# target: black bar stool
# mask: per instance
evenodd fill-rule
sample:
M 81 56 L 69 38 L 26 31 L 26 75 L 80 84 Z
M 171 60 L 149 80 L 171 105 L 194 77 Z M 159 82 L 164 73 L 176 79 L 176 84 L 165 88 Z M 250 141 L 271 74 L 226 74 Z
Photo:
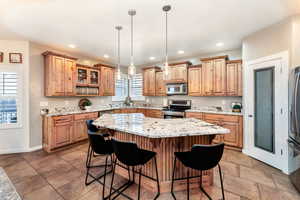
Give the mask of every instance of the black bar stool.
M 154 152 L 138 148 L 137 144 L 132 142 L 128 142 L 120 141 L 113 139 L 112 138 L 113 149 L 115 153 L 116 157 L 114 160 L 113 165 L 113 171 L 111 183 L 109 199 L 111 199 L 112 195 L 117 192 L 118 194 L 113 197 L 112 199 L 114 199 L 121 195 L 129 199 L 133 199 L 123 193 L 126 189 L 134 183 L 135 173 L 135 167 L 140 166 L 140 167 L 138 171 L 139 176 L 138 193 L 138 200 L 140 199 L 141 176 L 144 176 L 148 178 L 157 182 L 157 193 L 154 199 L 157 199 L 160 194 L 160 190 L 158 173 L 156 157 L 156 152 Z M 121 163 L 127 166 L 128 174 L 129 175 L 128 182 L 124 184 L 117 189 L 114 189 L 113 184 L 117 162 L 117 160 Z M 141 165 L 145 164 L 153 158 L 154 158 L 156 174 L 156 179 L 153 178 L 141 173 L 142 166 Z M 131 180 L 130 175 L 130 167 L 132 168 L 133 178 L 133 180 Z M 113 189 L 116 191 L 113 194 L 112 192 Z M 123 166 L 118 164 L 121 168 Z
M 97 127 L 92 124 L 94 120 L 87 120 L 86 122 L 88 131 L 89 145 L 86 163 L 87 173 L 86 171 L 85 185 L 89 185 L 95 181 L 96 181 L 103 185 L 102 196 L 103 200 L 104 198 L 105 186 L 106 179 L 106 175 L 112 172 L 112 170 L 111 170 L 107 172 L 107 168 L 108 166 L 112 166 L 112 157 L 113 149 L 111 141 L 109 138 L 109 134 L 105 133 L 101 133 L 101 131 Z M 93 154 L 105 156 L 106 157 L 104 165 L 91 165 L 92 155 L 95 155 Z M 99 167 L 104 167 L 104 173 L 102 173 L 96 177 L 90 173 L 90 169 L 92 168 L 96 168 Z M 108 164 L 108 158 L 109 156 L 111 160 L 111 164 Z M 92 177 L 90 178 L 94 179 L 88 182 L 88 177 Z M 99 180 L 103 177 L 104 177 L 104 179 L 103 183 Z
M 189 200 L 189 179 L 193 178 L 200 177 L 200 188 L 203 193 L 208 197 L 208 199 L 212 200 L 212 199 L 204 189 L 202 186 L 202 173 L 204 170 L 208 170 L 213 168 L 218 165 L 219 172 L 220 178 L 221 183 L 222 195 L 223 200 L 225 200 L 223 184 L 221 168 L 219 164 L 220 161 L 222 157 L 224 149 L 224 143 L 219 143 L 221 144 L 211 145 L 193 145 L 191 151 L 185 152 L 176 152 L 174 153 L 175 157 L 174 162 L 172 179 L 171 192 L 174 199 L 177 200 L 173 191 L 174 181 L 179 180 L 187 179 L 187 199 Z M 190 177 L 189 174 L 189 168 L 187 173 L 187 177 L 179 178 L 175 178 L 176 165 L 176 161 L 177 159 L 186 167 L 200 171 L 200 175 L 198 176 L 194 176 Z

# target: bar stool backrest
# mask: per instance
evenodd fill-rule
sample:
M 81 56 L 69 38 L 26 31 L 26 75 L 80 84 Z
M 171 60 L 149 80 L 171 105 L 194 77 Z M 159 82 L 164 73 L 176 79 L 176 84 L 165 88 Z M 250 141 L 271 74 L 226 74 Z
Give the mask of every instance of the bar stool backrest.
M 133 142 L 121 141 L 114 139 L 112 139 L 113 149 L 116 156 L 120 162 L 128 166 L 135 166 L 139 164 L 140 162 L 139 149 L 136 143 Z
M 211 145 L 193 145 L 193 146 L 190 152 L 187 152 L 186 159 L 183 159 L 182 162 L 189 167 L 198 170 L 208 170 L 214 168 L 220 161 L 222 157 L 224 149 L 224 143 L 219 143 L 221 144 Z
M 110 140 L 105 140 L 105 139 L 97 127 L 92 124 L 93 122 L 93 120 L 88 120 L 86 121 L 88 132 L 88 136 L 91 147 L 94 152 L 98 154 L 111 154 L 113 151 L 112 145 Z

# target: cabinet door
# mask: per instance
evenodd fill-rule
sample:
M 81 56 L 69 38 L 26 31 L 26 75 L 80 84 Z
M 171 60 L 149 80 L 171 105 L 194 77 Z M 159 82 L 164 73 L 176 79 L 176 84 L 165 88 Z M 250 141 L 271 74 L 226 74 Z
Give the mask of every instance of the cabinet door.
M 89 84 L 94 86 L 98 86 L 100 82 L 99 83 L 100 79 L 100 72 L 97 70 L 89 70 Z
M 163 72 L 156 72 L 155 79 L 156 77 L 156 90 L 155 95 L 158 96 L 165 96 L 166 94 L 166 89 L 165 84 L 163 78 Z
M 155 85 L 156 79 L 156 70 L 154 69 L 145 69 L 143 73 L 143 79 L 144 77 L 143 86 L 143 95 L 146 96 L 155 96 L 156 84 Z
M 162 118 L 162 112 L 159 110 L 148 109 L 147 112 L 146 116 L 148 117 L 157 118 Z
M 102 96 L 114 96 L 115 92 L 115 84 L 114 69 L 109 67 L 101 67 L 101 90 Z
M 237 95 L 239 96 L 243 96 L 243 88 L 242 73 L 242 63 L 238 63 L 237 68 L 238 68 L 237 72 L 238 76 L 238 81 L 237 86 L 238 84 L 238 90 Z
M 76 142 L 77 141 L 83 140 L 87 138 L 87 128 L 86 121 L 84 120 L 78 120 L 74 121 L 74 132 L 73 136 L 72 141 Z
M 69 59 L 65 59 L 64 63 L 65 67 L 65 96 L 74 96 L 75 94 L 75 83 L 76 85 L 75 78 L 75 74 L 76 62 L 73 60 Z
M 227 72 L 227 96 L 237 96 L 238 94 L 238 64 L 236 63 L 230 63 L 232 64 L 227 64 L 226 70 Z
M 238 123 L 230 122 L 221 122 L 221 126 L 230 130 L 230 133 L 224 135 L 224 143 L 227 145 L 235 147 L 239 147 L 239 140 L 240 142 L 239 133 L 239 125 Z
M 49 67 L 50 68 L 49 73 L 51 73 L 52 74 L 48 76 L 54 77 L 50 80 L 49 79 L 49 84 L 51 84 L 52 91 L 50 92 L 53 93 L 49 96 L 64 96 L 65 94 L 65 69 L 64 58 L 56 56 L 52 56 L 52 62 Z
M 203 95 L 205 96 L 209 96 L 213 94 L 214 75 L 214 70 L 213 61 L 206 61 L 202 63 L 202 82 L 203 88 L 202 86 L 203 91 Z
M 201 83 L 202 77 L 202 69 L 199 67 L 195 68 L 190 68 L 188 71 L 188 94 L 191 96 L 201 96 L 202 94 L 202 81 Z
M 66 145 L 71 143 L 71 137 L 73 129 L 72 124 L 72 122 L 63 122 L 61 123 L 56 123 L 56 125 L 54 127 L 54 131 L 52 141 L 53 143 L 52 148 L 55 148 Z
M 214 82 L 213 91 L 214 95 L 219 96 L 225 96 L 226 94 L 226 63 L 225 59 L 215 59 L 214 61 L 213 59 L 214 71 Z

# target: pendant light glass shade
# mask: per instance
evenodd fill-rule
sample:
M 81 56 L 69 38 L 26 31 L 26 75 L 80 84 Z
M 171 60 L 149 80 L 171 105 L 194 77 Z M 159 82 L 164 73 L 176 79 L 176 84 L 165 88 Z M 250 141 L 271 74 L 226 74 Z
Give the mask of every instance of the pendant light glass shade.
M 136 11 L 134 10 L 129 10 L 128 13 L 131 17 L 131 61 L 129 66 L 128 67 L 128 75 L 131 76 L 135 74 L 136 72 L 136 68 L 134 64 L 133 51 L 133 16 L 137 15 L 136 14 Z
M 166 25 L 165 29 L 166 33 L 165 38 L 165 63 L 163 67 L 164 76 L 163 76 L 166 81 L 169 74 L 169 70 L 168 57 L 168 11 L 172 10 L 170 5 L 165 5 L 164 7 L 163 5 L 163 10 L 165 13 L 165 25 Z
M 118 42 L 117 40 L 117 51 L 118 57 L 117 61 L 118 59 L 117 66 L 116 79 L 119 80 L 121 79 L 121 75 L 120 64 L 120 32 L 122 29 L 122 27 L 121 26 L 117 26 L 115 27 L 117 31 Z

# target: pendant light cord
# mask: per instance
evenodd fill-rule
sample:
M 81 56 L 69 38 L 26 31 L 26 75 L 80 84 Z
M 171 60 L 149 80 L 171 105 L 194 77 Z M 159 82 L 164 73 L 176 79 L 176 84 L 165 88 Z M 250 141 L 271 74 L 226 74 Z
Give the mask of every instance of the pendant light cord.
M 131 64 L 133 64 L 133 15 L 131 15 Z
M 118 30 L 118 70 L 120 70 L 120 30 Z
M 165 49 L 166 59 L 166 63 L 168 63 L 168 12 L 166 12 L 166 41 L 165 46 L 166 44 Z

